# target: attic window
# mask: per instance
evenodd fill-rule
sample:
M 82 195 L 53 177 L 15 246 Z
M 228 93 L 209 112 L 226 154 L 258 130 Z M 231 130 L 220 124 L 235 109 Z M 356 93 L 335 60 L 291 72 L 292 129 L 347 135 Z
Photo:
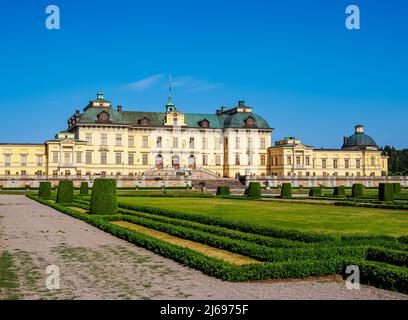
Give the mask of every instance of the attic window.
M 209 128 L 209 121 L 205 119 L 199 122 L 200 126 L 200 127 L 205 128 Z
M 245 127 L 249 128 L 253 128 L 257 127 L 257 125 L 256 120 L 252 117 L 251 116 L 249 117 L 245 120 Z
M 144 126 L 148 126 L 149 124 L 149 119 L 145 117 L 143 118 L 139 121 L 140 126 L 141 125 Z

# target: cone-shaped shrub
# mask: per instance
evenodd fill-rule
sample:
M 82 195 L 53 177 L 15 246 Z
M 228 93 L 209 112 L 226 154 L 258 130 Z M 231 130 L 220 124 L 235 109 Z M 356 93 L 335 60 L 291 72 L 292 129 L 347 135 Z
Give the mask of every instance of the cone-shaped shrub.
M 90 213 L 93 214 L 105 214 L 109 215 L 117 213 L 117 193 L 116 180 L 112 179 L 95 179 L 92 189 Z
M 379 200 L 382 201 L 387 201 L 389 202 L 394 201 L 394 185 L 389 183 L 380 183 L 378 191 Z
M 314 197 L 318 197 L 322 196 L 321 188 L 319 187 L 313 187 L 311 188 L 310 188 L 309 192 L 309 196 Z
M 363 196 L 364 194 L 364 185 L 362 184 L 353 184 L 352 189 L 352 197 L 354 198 L 358 198 Z
M 39 197 L 43 198 L 47 198 L 51 197 L 51 191 L 52 189 L 51 182 L 40 182 L 39 189 Z
M 345 189 L 345 187 L 343 186 L 337 186 L 339 187 L 334 187 L 333 195 L 336 196 L 346 196 Z
M 74 189 L 72 181 L 60 181 L 59 185 L 58 186 L 56 203 L 73 203 L 73 193 Z
M 291 183 L 283 183 L 282 185 L 281 194 L 281 198 L 291 198 L 292 196 L 292 187 Z
M 230 195 L 230 187 L 228 186 L 219 186 L 217 187 L 217 191 L 216 195 L 219 196 L 223 196 Z
M 80 191 L 80 195 L 88 195 L 89 193 L 89 187 L 88 182 L 81 182 Z
M 402 188 L 400 183 L 393 183 L 394 191 L 395 194 L 397 194 L 401 193 Z
M 261 184 L 257 182 L 250 182 L 248 187 L 245 191 L 245 195 L 250 198 L 260 198 L 262 193 L 262 191 Z

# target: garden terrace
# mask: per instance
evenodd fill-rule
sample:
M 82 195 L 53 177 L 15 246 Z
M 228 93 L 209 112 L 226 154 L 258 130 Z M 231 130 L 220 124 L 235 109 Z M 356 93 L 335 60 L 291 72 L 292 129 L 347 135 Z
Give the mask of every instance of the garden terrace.
M 47 200 L 42 200 L 35 196 L 29 196 L 34 199 L 72 216 L 83 220 L 103 230 L 147 249 L 213 276 L 229 281 L 237 281 L 292 278 L 303 278 L 311 276 L 344 275 L 346 265 L 357 264 L 362 274 L 362 282 L 380 287 L 408 293 L 408 257 L 407 218 L 406 212 L 396 210 L 384 212 L 376 209 L 311 205 L 245 200 L 193 198 L 180 198 L 118 197 L 119 207 L 117 215 L 92 215 L 84 212 L 89 209 L 89 200 L 85 197 L 76 197 L 74 204 L 70 206 L 57 204 Z

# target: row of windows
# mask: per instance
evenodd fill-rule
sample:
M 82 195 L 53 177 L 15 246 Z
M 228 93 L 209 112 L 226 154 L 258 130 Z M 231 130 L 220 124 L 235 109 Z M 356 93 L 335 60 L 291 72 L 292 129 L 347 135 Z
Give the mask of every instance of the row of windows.
M 295 159 L 295 163 L 298 167 L 299 166 L 303 165 L 302 162 L 302 157 L 297 155 Z M 348 169 L 349 168 L 350 168 L 351 163 L 351 159 L 344 159 L 344 168 Z M 339 168 L 339 160 L 337 159 L 333 159 L 332 161 L 332 165 L 335 169 Z M 326 159 L 321 159 L 321 164 L 322 168 L 327 168 L 328 164 L 328 160 Z M 355 166 L 357 169 L 361 168 L 361 159 L 355 159 Z M 307 156 L 305 158 L 304 165 L 308 166 L 312 165 L 311 164 L 310 158 L 311 157 Z M 287 161 L 285 162 L 289 165 L 293 165 L 293 157 L 291 156 L 287 156 Z M 375 157 L 371 157 L 370 162 L 371 166 L 375 166 L 376 164 L 376 159 Z M 272 165 L 278 165 L 278 157 L 273 157 L 272 160 Z M 312 159 L 312 164 L 314 168 L 316 165 L 316 159 Z
M 28 156 L 26 155 L 20 155 L 20 166 L 28 166 L 28 160 L 27 162 Z M 11 161 L 11 155 L 4 155 L 4 166 L 11 166 L 12 162 Z M 36 163 L 35 161 L 36 166 L 42 166 L 43 164 L 43 155 L 37 155 L 36 158 Z
M 322 177 L 336 176 L 334 177 L 339 176 L 339 173 L 337 172 L 330 173 L 326 172 L 322 172 Z M 294 172 L 288 172 L 287 175 L 290 176 L 296 176 L 300 177 L 303 176 L 303 172 L 299 171 L 297 174 Z M 305 172 L 305 176 L 307 177 L 312 176 L 316 176 L 316 174 L 314 171 L 313 173 L 309 172 Z M 351 176 L 352 178 L 354 175 L 354 173 L 352 173 L 346 172 L 345 175 L 347 177 Z M 356 175 L 358 177 L 362 176 L 362 174 L 361 172 L 357 172 Z M 278 174 L 274 172 L 272 172 L 272 175 L 278 176 Z M 371 175 L 369 176 L 375 176 L 375 173 L 373 172 L 369 174 Z
M 123 146 L 122 134 L 115 134 L 115 146 Z M 108 146 L 107 134 L 101 134 L 100 141 L 100 145 L 104 146 Z M 149 136 L 142 136 L 142 148 L 149 148 Z M 128 136 L 128 147 L 132 148 L 135 147 L 135 136 Z M 179 137 L 173 137 L 172 144 L 172 148 L 179 148 Z M 92 134 L 87 132 L 86 139 L 87 145 L 93 145 Z M 195 148 L 195 137 L 190 137 L 188 146 L 191 150 Z M 156 148 L 163 148 L 162 143 L 163 141 L 162 137 L 157 137 L 156 142 Z M 240 150 L 241 142 L 240 137 L 235 137 L 235 148 Z M 202 138 L 202 149 L 208 149 L 208 138 Z M 260 138 L 260 149 L 266 149 L 266 138 Z M 215 138 L 215 148 L 220 150 L 221 146 L 221 138 Z M 247 138 L 247 148 L 253 148 L 253 138 Z
M 235 165 L 238 166 L 242 164 L 241 161 L 241 154 L 237 153 L 235 155 Z M 247 165 L 249 166 L 254 165 L 254 156 L 252 155 L 248 155 L 247 158 Z M 261 166 L 265 166 L 266 164 L 266 155 L 260 155 L 260 164 Z

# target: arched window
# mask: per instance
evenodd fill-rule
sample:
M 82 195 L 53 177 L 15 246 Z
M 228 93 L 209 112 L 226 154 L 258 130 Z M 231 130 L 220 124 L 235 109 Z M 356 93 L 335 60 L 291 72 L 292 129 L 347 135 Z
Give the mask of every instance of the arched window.
M 196 168 L 196 162 L 195 157 L 194 155 L 190 155 L 188 160 L 189 164 L 189 168 L 194 169 Z
M 155 159 L 155 165 L 157 169 L 163 169 L 163 158 L 161 154 L 158 154 Z

